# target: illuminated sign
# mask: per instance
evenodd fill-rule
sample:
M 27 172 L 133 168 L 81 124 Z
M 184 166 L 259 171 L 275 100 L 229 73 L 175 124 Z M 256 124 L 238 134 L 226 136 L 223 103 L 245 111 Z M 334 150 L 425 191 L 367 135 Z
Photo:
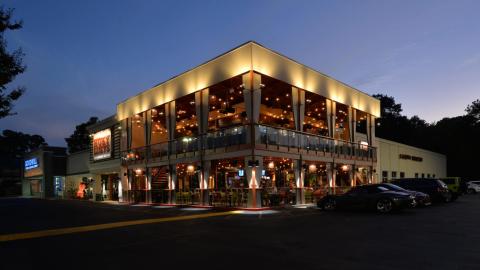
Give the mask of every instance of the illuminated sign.
M 25 170 L 29 170 L 39 167 L 39 163 L 37 158 L 33 158 L 31 159 L 25 160 L 24 164 L 25 166 Z
M 112 157 L 111 156 L 111 131 L 110 129 L 106 129 L 93 134 L 92 149 L 93 147 L 93 159 L 95 160 L 99 160 Z
M 423 161 L 423 158 L 421 157 L 413 156 L 405 154 L 399 154 L 399 158 L 401 159 L 405 159 L 414 161 L 421 162 Z
M 238 176 L 241 177 L 245 176 L 244 175 L 244 170 L 242 169 L 241 168 L 238 172 Z

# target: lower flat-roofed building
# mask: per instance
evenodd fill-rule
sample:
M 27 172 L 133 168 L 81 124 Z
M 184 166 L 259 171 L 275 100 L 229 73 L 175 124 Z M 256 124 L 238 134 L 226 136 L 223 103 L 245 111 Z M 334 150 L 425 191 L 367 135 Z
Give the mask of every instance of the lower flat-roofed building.
M 401 178 L 443 178 L 447 177 L 447 160 L 445 155 L 438 153 L 415 147 L 384 139 L 377 137 L 378 148 L 377 155 L 378 155 L 377 170 L 380 180 L 385 181 Z
M 43 198 L 64 197 L 66 169 L 66 159 L 67 157 L 66 148 L 60 147 L 43 146 L 38 149 L 27 154 L 24 159 L 24 168 L 22 180 L 22 195 Z

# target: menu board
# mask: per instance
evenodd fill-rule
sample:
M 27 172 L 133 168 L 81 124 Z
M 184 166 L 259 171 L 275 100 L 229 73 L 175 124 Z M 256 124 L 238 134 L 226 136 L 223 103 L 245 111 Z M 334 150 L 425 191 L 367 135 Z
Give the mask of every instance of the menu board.
M 110 129 L 106 129 L 93 134 L 93 139 L 92 143 L 93 149 L 93 159 L 95 160 L 99 160 L 109 158 L 111 157 L 112 148 L 111 145 L 111 131 Z

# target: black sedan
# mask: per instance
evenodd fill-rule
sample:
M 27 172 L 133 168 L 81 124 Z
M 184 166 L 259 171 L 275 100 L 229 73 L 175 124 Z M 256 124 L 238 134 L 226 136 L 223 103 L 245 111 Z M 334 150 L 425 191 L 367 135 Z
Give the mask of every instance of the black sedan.
M 391 183 L 382 183 L 378 185 L 386 188 L 390 190 L 408 193 L 414 196 L 415 201 L 417 205 L 422 207 L 426 206 L 431 205 L 431 200 L 429 195 L 425 193 L 417 191 L 412 190 L 408 190 L 401 187 L 393 184 Z
M 392 211 L 410 207 L 414 207 L 416 203 L 413 195 L 406 192 L 393 191 L 384 187 L 379 184 L 359 186 L 354 187 L 343 195 L 327 195 L 317 202 L 318 207 L 324 210 L 347 209 L 370 209 L 382 213 L 387 213 Z

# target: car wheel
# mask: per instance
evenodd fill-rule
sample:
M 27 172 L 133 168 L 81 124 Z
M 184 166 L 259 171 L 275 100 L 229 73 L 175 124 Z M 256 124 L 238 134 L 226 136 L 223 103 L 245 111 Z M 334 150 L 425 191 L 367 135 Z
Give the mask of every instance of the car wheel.
M 393 202 L 389 199 L 379 199 L 381 200 L 377 201 L 376 208 L 377 212 L 384 213 L 388 213 L 392 211 L 393 209 Z
M 322 209 L 326 211 L 331 211 L 335 210 L 336 206 L 336 203 L 334 199 L 330 198 L 326 200 L 323 204 Z
M 467 190 L 468 195 L 469 194 L 473 194 L 477 192 L 473 189 L 471 188 L 470 188 L 468 189 Z

